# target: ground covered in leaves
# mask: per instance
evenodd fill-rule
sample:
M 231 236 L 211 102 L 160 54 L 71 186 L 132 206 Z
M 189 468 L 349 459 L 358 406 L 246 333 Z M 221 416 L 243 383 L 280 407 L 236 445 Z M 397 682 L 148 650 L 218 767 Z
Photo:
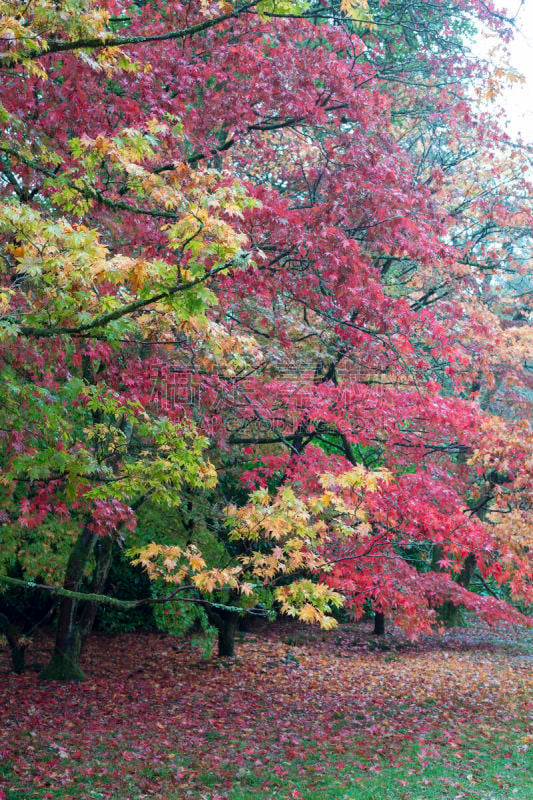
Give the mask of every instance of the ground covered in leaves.
M 246 635 L 239 641 L 236 661 L 204 660 L 189 642 L 158 634 L 93 635 L 83 664 L 90 678 L 80 685 L 40 684 L 34 670 L 20 676 L 9 674 L 7 652 L 1 653 L 2 713 L 0 733 L 0 800 L 123 800 L 195 798 L 199 800 L 264 800 L 268 798 L 302 798 L 306 800 L 448 800 L 530 800 L 533 795 L 533 682 L 532 633 L 493 631 L 480 625 L 426 638 L 413 645 L 394 634 L 377 640 L 366 625 L 345 625 L 327 634 L 298 626 L 278 626 Z M 30 658 L 44 661 L 48 641 L 42 640 Z

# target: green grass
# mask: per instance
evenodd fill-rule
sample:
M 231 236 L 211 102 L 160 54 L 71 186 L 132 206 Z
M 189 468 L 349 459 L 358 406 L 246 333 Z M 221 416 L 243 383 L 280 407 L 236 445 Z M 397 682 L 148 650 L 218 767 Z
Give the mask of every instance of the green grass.
M 411 748 L 399 754 L 397 761 L 401 766 L 366 764 L 355 758 L 359 766 L 351 764 L 341 767 L 340 763 L 350 761 L 350 753 L 343 754 L 340 762 L 331 759 L 328 764 L 311 759 L 299 764 L 284 764 L 287 773 L 278 778 L 252 773 L 240 777 L 240 787 L 221 794 L 231 800 L 257 800 L 298 798 L 307 800 L 533 800 L 533 751 L 518 738 L 510 749 L 494 747 L 494 743 L 465 736 L 466 743 L 459 751 L 451 748 L 441 749 L 441 758 L 421 761 L 419 747 Z M 204 785 L 209 785 L 210 779 L 216 791 L 216 776 L 203 775 Z M 317 765 L 323 774 L 312 774 Z M 183 795 L 176 794 L 166 800 L 175 800 Z M 202 798 L 211 798 L 208 792 Z
M 522 800 L 531 800 L 533 793 L 533 759 L 530 754 L 516 753 L 511 758 L 481 756 L 478 750 L 465 750 L 460 761 L 453 758 L 453 753 L 446 753 L 441 761 L 434 761 L 422 767 L 418 766 L 417 755 L 413 753 L 411 762 L 402 768 L 386 766 L 378 774 L 366 773 L 362 775 L 349 770 L 344 771 L 341 776 L 329 773 L 321 784 L 303 793 L 306 800 L 345 800 L 353 798 L 360 800 L 446 800 L 461 798 L 476 800 L 508 800 L 512 797 Z M 246 792 L 232 794 L 232 800 L 251 799 L 251 795 Z M 291 795 L 282 789 L 279 796 L 287 798 Z
M 253 735 L 238 728 L 206 730 L 204 754 L 219 753 L 218 763 L 203 761 L 194 749 L 181 749 L 179 728 L 172 732 L 175 738 L 136 762 L 134 752 L 148 732 L 137 734 L 135 720 L 131 719 L 130 738 L 125 742 L 118 733 L 118 717 L 113 717 L 113 724 L 74 759 L 75 748 L 67 727 L 61 727 L 61 714 L 47 739 L 37 737 L 38 729 L 17 729 L 20 754 L 27 750 L 24 771 L 0 760 L 0 800 L 219 800 L 533 800 L 533 735 L 527 719 L 531 699 L 528 695 L 527 664 L 531 657 L 530 640 L 500 646 L 506 656 L 493 664 L 494 673 L 503 680 L 507 660 L 521 659 L 524 683 L 508 682 L 518 693 L 511 697 L 506 689 L 498 695 L 483 694 L 489 705 L 472 701 L 470 682 L 458 696 L 466 705 L 441 706 L 434 697 L 415 694 L 408 697 L 400 693 L 387 706 L 377 705 L 371 714 L 369 731 L 380 721 L 379 734 L 365 734 L 369 716 L 340 703 L 328 719 L 328 728 L 315 729 L 307 707 L 291 710 L 295 726 L 302 722 L 295 751 L 276 734 L 276 729 L 255 729 Z M 412 662 L 401 654 L 396 658 L 401 675 L 412 674 Z M 444 700 L 453 692 L 453 677 L 443 669 Z M 412 723 L 407 712 L 415 699 L 418 709 Z M 280 709 L 280 721 L 290 708 Z M 40 762 L 39 773 L 30 755 Z M 58 746 L 65 747 L 58 761 Z M 219 704 L 226 698 L 216 693 Z M 161 736 L 171 736 L 165 728 Z M 215 671 L 212 686 L 217 687 Z M 474 676 L 479 668 L 475 661 Z
M 212 772 L 199 774 L 198 779 L 204 788 L 197 793 L 181 790 L 178 781 L 174 791 L 151 795 L 161 800 L 182 800 L 187 797 L 202 800 L 226 797 L 230 800 L 291 800 L 296 797 L 302 800 L 531 800 L 533 796 L 533 750 L 521 741 L 515 729 L 511 732 L 516 739 L 514 746 L 495 747 L 494 743 L 465 735 L 465 745 L 459 750 L 441 748 L 441 758 L 421 761 L 419 747 L 407 749 L 397 757 L 400 766 L 370 764 L 359 760 L 355 754 L 343 753 L 341 757 L 333 754 L 298 762 L 280 762 L 278 767 L 282 774 L 278 776 L 256 766 L 233 768 L 230 759 L 222 766 L 227 774 L 233 772 L 233 787 L 228 790 L 221 787 L 219 775 Z M 112 781 L 106 786 L 102 781 L 80 776 L 63 789 L 56 785 L 28 791 L 16 786 L 16 777 L 7 763 L 0 768 L 0 775 L 9 783 L 13 781 L 13 788 L 6 791 L 6 800 L 99 800 L 141 800 L 150 796 L 139 789 L 137 782 L 122 782 L 119 790 L 112 791 Z M 168 786 L 170 772 L 186 764 L 177 763 L 139 768 L 139 778 L 157 787 L 158 783 Z

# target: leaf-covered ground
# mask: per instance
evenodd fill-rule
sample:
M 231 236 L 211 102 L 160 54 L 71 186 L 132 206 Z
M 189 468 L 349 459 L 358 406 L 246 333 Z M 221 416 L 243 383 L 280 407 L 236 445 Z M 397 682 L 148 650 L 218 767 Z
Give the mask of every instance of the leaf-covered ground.
M 2 652 L 0 667 L 2 692 L 0 800 L 75 800 L 94 798 L 121 800 L 196 798 L 203 800 L 260 800 L 271 798 L 390 800 L 530 800 L 533 795 L 532 727 L 533 695 L 532 633 L 492 631 L 480 625 L 425 639 L 414 645 L 391 636 L 377 642 L 365 626 L 344 626 L 327 634 L 296 626 L 280 626 L 243 637 L 235 663 L 204 660 L 188 642 L 158 635 L 93 636 L 83 663 L 91 679 L 80 685 L 39 684 L 34 670 L 22 676 L 9 675 L 7 653 Z M 44 660 L 45 651 L 33 650 L 30 659 Z

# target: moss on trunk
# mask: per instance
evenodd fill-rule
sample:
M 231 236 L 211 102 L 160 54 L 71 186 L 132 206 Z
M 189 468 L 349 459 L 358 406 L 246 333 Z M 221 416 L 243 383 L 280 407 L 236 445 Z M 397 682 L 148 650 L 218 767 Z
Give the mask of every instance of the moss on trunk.
M 80 632 L 76 625 L 76 618 L 78 602 L 74 597 L 63 597 L 60 605 L 54 651 L 50 662 L 40 674 L 41 680 L 51 680 L 76 681 L 86 679 L 79 665 L 81 646 Z M 88 561 L 95 543 L 95 537 L 86 524 L 69 557 L 63 587 L 67 590 L 75 591 L 79 590 Z
M 38 677 L 42 680 L 59 681 L 67 682 L 70 681 L 77 682 L 85 680 L 86 676 L 79 665 L 79 658 L 80 650 L 79 635 L 74 636 L 75 641 L 63 652 L 55 650 L 49 663 L 41 672 Z

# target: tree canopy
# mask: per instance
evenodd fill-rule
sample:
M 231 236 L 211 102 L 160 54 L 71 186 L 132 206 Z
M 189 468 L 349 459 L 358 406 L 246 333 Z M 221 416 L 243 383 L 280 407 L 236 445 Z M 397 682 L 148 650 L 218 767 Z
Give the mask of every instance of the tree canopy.
M 56 650 L 44 677 L 83 678 L 78 659 L 100 602 L 113 602 L 106 585 L 114 544 L 149 574 L 155 603 L 187 604 L 221 631 L 222 650 L 238 617 L 251 609 L 284 613 L 331 628 L 340 605 L 357 617 L 370 608 L 388 615 L 414 635 L 434 625 L 444 604 L 463 605 L 490 621 L 529 622 L 522 612 L 532 601 L 531 218 L 528 148 L 511 140 L 485 107 L 513 73 L 473 57 L 468 44 L 481 22 L 508 40 L 514 27 L 503 11 L 479 0 L 309 2 L 268 0 L 240 3 L 78 0 L 65 4 L 0 2 L 0 195 L 1 525 L 3 585 L 38 585 L 59 597 Z

